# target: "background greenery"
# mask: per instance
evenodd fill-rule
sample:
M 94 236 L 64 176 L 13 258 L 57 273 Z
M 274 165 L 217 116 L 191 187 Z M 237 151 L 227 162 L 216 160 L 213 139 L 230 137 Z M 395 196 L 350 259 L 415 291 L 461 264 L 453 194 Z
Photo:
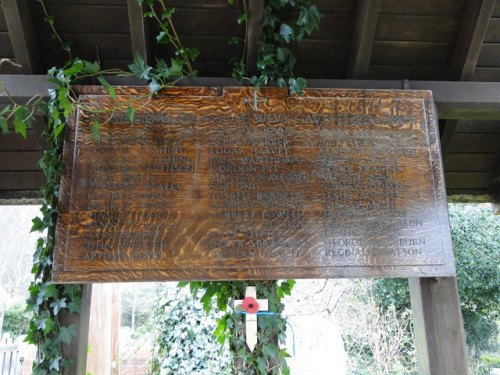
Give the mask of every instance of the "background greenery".
M 489 368 L 495 364 L 495 359 L 500 356 L 493 354 L 498 351 L 498 326 L 500 306 L 500 216 L 493 215 L 488 205 L 460 204 L 450 204 L 449 209 L 452 238 L 457 268 L 457 278 L 467 343 L 471 362 L 477 374 L 489 374 Z M 379 279 L 373 285 L 373 291 L 383 309 L 393 308 L 402 313 L 411 308 L 409 288 L 407 279 Z
M 206 314 L 200 301 L 192 298 L 190 294 L 182 289 L 160 288 L 159 295 L 163 296 L 159 306 L 155 309 L 154 328 L 156 333 L 154 358 L 152 362 L 152 369 L 151 374 L 158 375 L 189 375 L 193 374 L 202 375 L 228 375 L 232 374 L 231 370 L 232 358 L 230 354 L 228 345 L 220 346 L 217 340 L 212 334 L 216 326 L 216 320 L 220 315 L 214 308 Z

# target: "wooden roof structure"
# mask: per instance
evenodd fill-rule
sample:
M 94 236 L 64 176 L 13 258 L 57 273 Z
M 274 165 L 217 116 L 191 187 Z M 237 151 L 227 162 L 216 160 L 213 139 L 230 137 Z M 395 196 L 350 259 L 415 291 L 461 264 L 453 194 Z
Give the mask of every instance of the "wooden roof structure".
M 437 103 L 440 125 L 442 150 L 448 194 L 498 194 L 500 179 L 500 1 L 489 0 L 313 0 L 324 15 L 319 29 L 295 48 L 297 60 L 296 73 L 309 79 L 309 86 L 330 87 L 432 89 Z M 74 55 L 85 59 L 101 61 L 103 68 L 128 67 L 135 50 L 151 60 L 151 56 L 168 57 L 173 51 L 156 43 L 157 28 L 142 17 L 142 10 L 135 0 L 44 0 L 49 12 L 54 15 L 57 29 L 66 40 L 72 40 Z M 0 58 L 15 62 L 18 67 L 5 60 L 0 66 L 0 80 L 19 98 L 27 98 L 48 88 L 42 76 L 51 66 L 63 64 L 67 57 L 52 36 L 38 2 L 26 0 L 0 0 Z M 198 48 L 201 54 L 195 66 L 201 77 L 231 77 L 230 59 L 243 53 L 242 46 L 228 46 L 228 39 L 233 36 L 244 37 L 244 28 L 235 22 L 241 11 L 241 4 L 231 5 L 225 0 L 169 0 L 168 5 L 176 7 L 174 22 L 185 46 Z M 26 141 L 17 135 L 0 135 L 0 198 L 34 196 L 44 178 L 36 165 L 44 145 L 39 141 L 44 119 L 39 119 Z M 246 60 L 250 64 L 256 60 L 256 43 L 262 30 L 257 15 L 251 22 Z M 221 85 L 236 82 L 223 79 L 196 79 L 193 84 Z M 255 15 L 262 14 L 263 0 L 249 0 L 250 11 Z

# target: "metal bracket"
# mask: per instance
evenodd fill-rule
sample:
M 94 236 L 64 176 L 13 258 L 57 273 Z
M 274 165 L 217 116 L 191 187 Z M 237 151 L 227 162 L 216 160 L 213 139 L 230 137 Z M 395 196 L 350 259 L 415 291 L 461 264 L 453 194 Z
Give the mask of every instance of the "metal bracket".
M 253 93 L 253 98 L 251 99 L 245 98 L 243 101 L 244 104 L 252 104 L 252 108 L 254 111 L 258 111 L 258 104 L 259 102 L 263 102 L 266 104 L 268 103 L 268 99 L 270 99 L 266 97 L 262 99 L 258 99 L 257 92 L 257 90 L 256 89 Z

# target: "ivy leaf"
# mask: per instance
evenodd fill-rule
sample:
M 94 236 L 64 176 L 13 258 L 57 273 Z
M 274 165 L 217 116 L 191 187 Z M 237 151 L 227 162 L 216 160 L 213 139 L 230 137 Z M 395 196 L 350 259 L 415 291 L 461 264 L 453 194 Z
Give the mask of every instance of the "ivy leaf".
M 265 359 L 261 357 L 257 357 L 256 359 L 257 363 L 257 367 L 260 374 L 264 375 L 268 373 L 267 368 L 267 364 Z
M 150 76 L 150 72 L 152 68 L 146 64 L 143 58 L 137 53 L 135 53 L 134 58 L 134 63 L 129 65 L 128 66 L 130 70 L 137 78 L 144 79 L 148 80 Z
M 70 76 L 82 72 L 84 68 L 84 65 L 83 61 L 80 60 L 76 60 L 70 67 L 64 70 L 64 74 L 68 76 Z
M 237 20 L 238 25 L 240 25 L 248 21 L 249 15 L 249 13 L 248 12 L 244 12 Z
M 54 16 L 52 15 L 46 15 L 48 16 L 44 17 L 44 21 L 48 23 L 49 25 L 53 25 L 54 23 Z
M 88 74 L 93 74 L 97 73 L 100 69 L 100 65 L 96 62 L 93 63 L 89 61 L 84 61 L 83 73 Z
M 45 300 L 46 300 L 50 298 L 57 298 L 58 296 L 58 291 L 56 285 L 50 283 L 46 283 L 45 285 L 44 283 L 40 289 L 39 298 L 40 296 Z
M 75 325 L 69 325 L 68 327 L 64 326 L 60 327 L 59 332 L 57 339 L 60 343 L 61 342 L 65 344 L 69 344 L 70 343 L 72 338 L 76 335 L 76 329 Z
M 291 54 L 289 49 L 281 47 L 277 49 L 277 54 L 276 54 L 278 61 L 283 62 L 284 62 L 288 59 Z
M 277 82 L 278 87 L 284 87 L 286 86 L 286 82 L 285 79 L 281 78 L 279 78 L 278 77 Z
M 14 123 L 14 127 L 15 133 L 20 134 L 25 140 L 27 137 L 27 128 L 28 128 L 25 121 L 19 117 L 18 118 L 17 112 L 15 118 L 13 122 Z
M 81 286 L 77 284 L 65 284 L 64 287 L 64 293 L 68 295 L 71 299 L 78 297 L 81 291 Z
M 201 297 L 200 301 L 203 305 L 205 312 L 209 312 L 211 308 L 211 299 L 213 294 L 207 292 Z
M 262 346 L 262 351 L 265 356 L 272 358 L 276 358 L 277 350 L 276 346 L 273 344 L 272 344 L 269 343 Z
M 136 110 L 135 108 L 129 107 L 127 109 L 127 118 L 131 124 L 133 124 L 135 116 Z
M 221 318 L 217 320 L 217 324 L 216 328 L 213 333 L 214 336 L 218 337 L 225 332 L 227 325 L 227 320 L 223 318 Z
M 116 93 L 114 89 L 110 84 L 104 77 L 100 76 L 97 76 L 98 80 L 101 84 L 103 86 L 106 88 L 111 98 L 115 99 L 116 97 Z
M 183 61 L 178 59 L 171 59 L 171 65 L 170 72 L 172 76 L 178 76 L 182 75 L 182 73 Z
M 32 225 L 30 233 L 32 232 L 39 231 L 44 229 L 44 223 L 41 218 L 37 217 L 35 217 L 32 221 L 33 225 Z
M 318 29 L 319 27 L 320 21 L 323 16 L 319 10 L 315 5 L 311 5 L 309 8 L 309 13 L 311 21 L 312 25 L 313 23 L 314 28 Z
M 49 316 L 44 320 L 43 324 L 44 328 L 40 327 L 44 330 L 44 334 L 48 334 L 53 331 L 56 325 L 55 321 Z
M 285 42 L 289 43 L 291 40 L 293 32 L 293 30 L 290 26 L 285 23 L 283 23 L 280 27 L 280 35 L 284 40 Z
M 56 325 L 55 321 L 53 320 L 48 311 L 45 310 L 40 312 L 38 318 L 31 322 L 35 325 L 32 327 L 36 330 L 41 330 L 46 334 L 47 334 L 53 331 Z
M 305 79 L 301 77 L 300 77 L 296 79 L 295 78 L 291 78 L 289 79 L 289 83 L 290 93 L 293 94 L 301 94 L 307 83 Z
M 60 368 L 59 364 L 60 360 L 61 362 L 62 356 L 57 356 L 59 357 L 54 358 L 50 361 L 49 368 L 49 370 L 54 370 L 57 372 L 59 372 Z
M 65 123 L 62 122 L 56 126 L 54 130 L 54 135 L 53 133 L 54 138 L 58 137 L 62 132 L 65 128 Z
M 148 86 L 152 94 L 156 94 L 160 89 L 161 88 L 161 84 L 156 81 L 157 80 L 152 80 Z
M 162 13 L 162 20 L 167 20 L 172 17 L 172 16 L 175 12 L 176 8 L 170 8 L 166 10 Z
M 0 129 L 1 129 L 3 134 L 5 134 L 9 133 L 8 125 L 7 121 L 4 117 L 0 116 Z
M 100 141 L 101 137 L 100 132 L 100 123 L 97 121 L 93 121 L 91 127 L 93 139 L 95 141 Z
M 200 53 L 198 49 L 194 48 L 185 48 L 185 55 L 187 55 L 189 59 L 194 60 L 198 57 Z
M 229 37 L 228 44 L 231 45 L 238 45 L 240 41 L 240 38 L 239 38 L 235 36 L 234 36 L 230 38 Z
M 81 307 L 79 303 L 74 302 L 70 302 L 67 306 L 68 310 L 70 314 L 80 313 Z
M 62 298 L 51 303 L 50 306 L 51 307 L 52 307 L 54 315 L 57 316 L 61 309 L 65 308 L 67 307 L 66 298 Z
M 165 31 L 161 31 L 156 37 L 157 42 L 159 43 L 168 44 L 169 40 Z

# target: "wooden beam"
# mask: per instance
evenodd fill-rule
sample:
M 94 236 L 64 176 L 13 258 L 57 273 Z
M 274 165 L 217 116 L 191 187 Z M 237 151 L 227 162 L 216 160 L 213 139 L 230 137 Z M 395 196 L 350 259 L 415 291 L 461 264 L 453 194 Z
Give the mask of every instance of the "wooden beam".
M 144 13 L 143 6 L 136 0 L 127 0 L 129 20 L 132 48 L 132 53 L 133 57 L 137 52 L 147 63 L 151 62 L 149 43 L 149 28 L 147 20 L 144 17 Z
M 500 160 L 499 160 L 497 169 L 496 170 L 492 175 L 492 183 L 495 188 L 495 192 L 493 195 L 493 202 L 492 209 L 494 214 L 496 215 L 500 215 Z
M 84 375 L 87 374 L 86 369 L 87 363 L 88 343 L 91 305 L 92 295 L 92 284 L 82 285 L 82 301 L 80 310 L 80 314 L 77 314 L 69 316 L 63 316 L 60 321 L 62 325 L 67 325 L 72 324 L 76 326 L 76 335 L 72 340 L 69 345 L 63 347 L 63 351 L 64 357 L 72 360 L 72 364 L 68 370 L 68 374 Z
M 438 109 L 438 115 L 440 119 L 465 119 L 496 120 L 500 119 L 500 82 L 470 82 L 436 81 L 408 81 L 412 90 L 429 90 L 433 92 L 433 97 Z M 0 75 L 0 81 L 9 91 L 15 99 L 26 100 L 36 94 L 46 95 L 49 89 L 54 88 L 54 84 L 47 81 L 47 77 L 43 75 Z M 364 89 L 403 89 L 403 82 L 399 80 L 347 80 L 309 79 L 308 88 L 341 88 Z M 205 77 L 195 77 L 180 81 L 178 86 L 209 86 L 218 87 L 239 85 L 236 79 L 228 78 Z M 108 77 L 109 82 L 115 85 L 122 85 L 141 86 L 148 85 L 146 81 L 121 77 Z M 0 84 L 0 98 L 4 90 Z
M 495 0 L 479 0 L 475 1 L 468 1 L 464 14 L 461 28 L 455 49 L 455 53 L 448 75 L 449 79 L 456 80 L 464 80 L 468 81 L 472 78 L 478 59 L 492 14 L 495 6 Z M 444 125 L 444 130 L 441 136 L 441 148 L 443 161 L 446 160 L 453 135 L 457 126 L 457 121 L 446 121 Z
M 458 374 L 465 375 L 469 374 L 464 330 L 457 285 L 456 278 L 452 277 L 443 278 L 409 278 L 410 286 L 412 310 L 417 351 L 418 373 L 422 375 L 429 375 Z
M 257 67 L 256 65 L 258 57 L 258 42 L 261 38 L 262 34 L 262 26 L 264 7 L 264 0 L 249 0 L 248 6 L 249 18 L 247 25 L 247 39 L 245 42 L 245 47 L 246 51 L 245 55 L 245 59 L 247 71 L 247 76 L 252 76 L 257 74 Z
M 464 14 L 461 28 L 457 42 L 454 57 L 449 72 L 449 79 L 458 80 L 471 80 L 479 55 L 495 5 L 496 0 L 468 0 Z
M 368 74 L 368 71 L 375 34 L 376 27 L 377 23 L 380 0 L 357 0 L 357 7 L 355 24 L 351 46 L 349 63 L 348 68 L 348 78 L 366 78 Z
M 444 165 L 446 161 L 453 136 L 453 135 L 457 127 L 459 120 L 447 120 L 444 125 L 444 128 L 442 133 L 440 136 L 441 156 Z
M 2 0 L 2 6 L 6 21 L 17 64 L 22 66 L 21 73 L 29 73 L 33 74 L 42 72 L 42 65 L 40 57 L 40 52 L 32 18 L 31 11 L 28 0 Z

